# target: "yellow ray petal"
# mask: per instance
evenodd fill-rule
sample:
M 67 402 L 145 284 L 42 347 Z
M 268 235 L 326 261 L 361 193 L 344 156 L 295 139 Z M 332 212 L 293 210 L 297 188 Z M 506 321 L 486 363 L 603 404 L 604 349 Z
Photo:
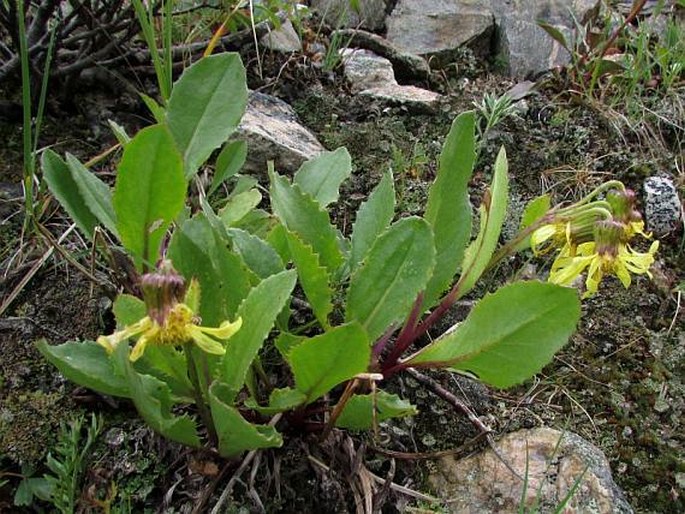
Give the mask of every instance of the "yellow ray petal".
M 190 326 L 188 330 L 193 340 L 198 347 L 207 353 L 218 355 L 222 355 L 225 354 L 225 349 L 221 343 L 205 334 L 201 328 L 197 326 Z

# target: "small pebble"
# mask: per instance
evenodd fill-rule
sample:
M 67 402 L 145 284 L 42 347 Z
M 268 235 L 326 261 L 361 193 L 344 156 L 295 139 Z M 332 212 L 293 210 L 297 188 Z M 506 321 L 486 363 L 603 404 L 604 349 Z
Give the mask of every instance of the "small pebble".
M 435 445 L 437 441 L 436 440 L 434 436 L 430 434 L 427 434 L 421 438 L 421 442 L 427 447 L 431 447 Z

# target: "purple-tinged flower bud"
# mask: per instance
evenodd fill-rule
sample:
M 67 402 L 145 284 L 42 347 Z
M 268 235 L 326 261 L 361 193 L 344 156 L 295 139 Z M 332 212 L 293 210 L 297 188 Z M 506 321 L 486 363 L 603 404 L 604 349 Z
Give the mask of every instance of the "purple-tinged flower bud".
M 178 274 L 169 260 L 163 260 L 156 271 L 142 276 L 141 283 L 141 288 L 149 317 L 161 326 L 164 322 L 168 314 L 175 305 L 182 302 L 186 288 L 184 278 Z
M 622 242 L 625 228 L 622 223 L 612 220 L 602 220 L 595 223 L 595 227 L 594 231 L 595 235 L 596 250 L 599 255 L 614 257 L 618 255 L 619 246 Z
M 613 190 L 607 193 L 606 199 L 611 207 L 612 213 L 615 219 L 622 223 L 627 224 L 634 222 L 638 222 L 642 220 L 642 216 L 636 207 L 636 193 L 630 189 L 626 189 L 622 191 Z

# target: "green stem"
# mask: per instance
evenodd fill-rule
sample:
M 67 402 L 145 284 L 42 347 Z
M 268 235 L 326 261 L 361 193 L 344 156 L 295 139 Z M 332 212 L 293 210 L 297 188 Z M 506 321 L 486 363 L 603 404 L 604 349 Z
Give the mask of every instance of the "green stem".
M 621 191 L 625 191 L 625 185 L 621 181 L 617 180 L 610 180 L 600 185 L 592 191 L 577 203 L 572 205 L 577 206 L 582 205 L 590 202 L 593 198 L 597 196 L 603 192 L 613 188 L 618 189 Z
M 211 446 L 216 447 L 218 442 L 218 438 L 211 413 L 208 407 L 200 382 L 193 351 L 194 351 L 192 343 L 185 343 L 183 347 L 186 358 L 189 378 L 193 387 L 193 394 L 198 411 L 201 418 L 208 431 L 209 442 Z
M 519 245 L 535 232 L 539 228 L 544 225 L 551 223 L 553 218 L 548 215 L 543 217 L 519 231 L 514 237 L 503 245 L 494 253 L 485 269 L 483 274 L 494 267 L 507 257 L 516 253 L 520 250 Z
M 30 65 L 27 45 L 27 41 L 24 6 L 24 1 L 18 0 L 16 13 L 18 26 L 21 64 L 22 87 L 23 127 L 23 177 L 25 201 L 25 209 L 24 230 L 26 231 L 33 221 L 34 215 L 34 180 L 35 166 L 32 149 L 33 138 L 31 117 L 32 111 L 31 102 Z

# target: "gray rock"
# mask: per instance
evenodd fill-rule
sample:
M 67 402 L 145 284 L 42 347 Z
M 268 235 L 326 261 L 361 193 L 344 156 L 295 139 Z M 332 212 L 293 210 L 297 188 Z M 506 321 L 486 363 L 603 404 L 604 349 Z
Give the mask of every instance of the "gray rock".
M 670 233 L 677 229 L 682 223 L 682 205 L 676 188 L 671 178 L 655 176 L 646 179 L 643 186 L 644 192 L 644 203 L 645 219 L 647 230 L 651 231 L 657 236 L 662 236 Z
M 397 83 L 392 65 L 390 61 L 367 50 L 353 49 L 342 49 L 340 53 L 344 64 L 345 76 L 350 81 L 353 92 L 389 103 L 406 105 L 410 107 L 429 110 L 435 107 L 441 97 L 438 93 L 412 86 L 404 86 Z
M 414 54 L 403 52 L 396 48 L 386 39 L 376 34 L 361 30 L 353 29 L 343 29 L 332 32 L 340 38 L 344 41 L 349 41 L 349 47 L 369 50 L 374 53 L 389 60 L 392 64 L 396 76 L 400 79 L 410 80 L 414 79 L 425 80 L 429 78 L 430 74 L 430 67 L 425 59 Z
M 430 55 L 453 50 L 465 44 L 477 46 L 480 39 L 489 42 L 494 25 L 494 15 L 490 6 L 491 0 L 426 0 L 419 2 L 412 0 L 399 0 L 393 11 L 387 20 L 387 39 L 400 50 L 420 55 Z
M 358 13 L 350 7 L 350 0 L 311 0 L 311 7 L 323 17 L 327 23 L 336 28 L 362 28 L 372 31 L 380 31 L 385 27 L 386 9 L 386 4 L 384 0 L 360 0 L 359 5 L 360 9 Z
M 440 496 L 451 500 L 448 504 L 449 512 L 481 514 L 519 512 L 522 497 L 526 511 L 537 505 L 537 512 L 553 512 L 564 500 L 577 481 L 579 485 L 566 505 L 564 512 L 583 513 L 633 513 L 623 494 L 613 480 L 607 459 L 599 449 L 576 434 L 545 428 L 537 428 L 530 430 L 521 430 L 507 435 L 495 443 L 500 456 L 490 449 L 460 460 L 450 456 L 439 459 L 436 463 L 438 469 L 428 477 L 429 483 Z M 503 459 L 522 477 L 527 476 L 527 486 L 504 465 Z
M 267 32 L 260 40 L 260 44 L 265 47 L 274 51 L 285 53 L 297 52 L 302 50 L 302 43 L 300 38 L 291 21 L 287 20 L 278 28 Z
M 521 78 L 535 75 L 561 65 L 565 65 L 570 62 L 570 55 L 541 28 L 537 25 L 536 20 L 542 20 L 558 28 L 570 42 L 573 36 L 573 24 L 572 13 L 579 21 L 596 4 L 596 0 L 549 0 L 534 2 L 527 0 L 492 0 L 493 9 L 497 19 L 500 45 L 496 52 L 506 61 L 510 76 Z
M 567 52 L 536 24 L 537 19 L 547 21 L 571 38 L 573 23 L 571 12 L 579 19 L 596 4 L 596 0 L 544 0 L 538 1 L 522 0 L 427 0 L 418 3 L 414 0 L 400 0 L 387 20 L 388 32 L 387 37 L 390 42 L 402 50 L 424 56 L 448 55 L 460 46 L 467 45 L 479 55 L 484 56 L 491 52 L 496 43 L 495 54 L 505 61 L 510 75 L 519 78 L 537 74 L 569 62 L 570 58 Z
M 389 85 L 397 85 L 392 64 L 388 59 L 381 57 L 370 51 L 366 50 L 346 48 L 340 51 L 344 67 L 345 78 L 350 82 L 353 93 L 357 93 L 367 89 Z
M 304 161 L 314 157 L 324 151 L 323 147 L 311 132 L 300 124 L 294 111 L 287 103 L 275 97 L 261 93 L 251 92 L 245 114 L 236 132 L 235 138 L 245 140 L 248 145 L 248 156 L 243 170 L 260 175 L 266 175 L 267 161 L 273 160 L 277 171 L 281 173 L 294 173 Z
M 416 111 L 431 111 L 436 108 L 441 98 L 439 94 L 428 90 L 413 86 L 391 85 L 381 87 L 368 89 L 361 92 L 360 95 L 367 96 L 392 104 L 404 105 Z

